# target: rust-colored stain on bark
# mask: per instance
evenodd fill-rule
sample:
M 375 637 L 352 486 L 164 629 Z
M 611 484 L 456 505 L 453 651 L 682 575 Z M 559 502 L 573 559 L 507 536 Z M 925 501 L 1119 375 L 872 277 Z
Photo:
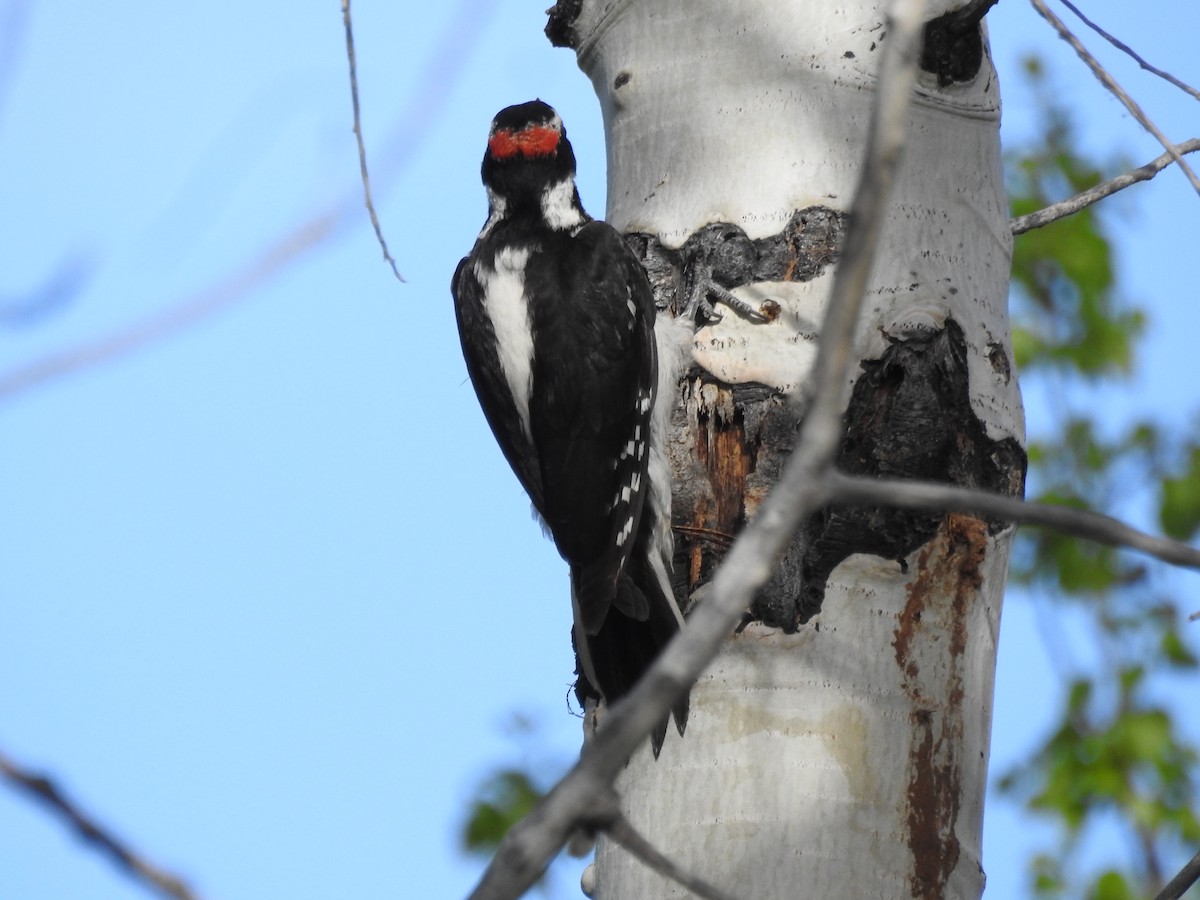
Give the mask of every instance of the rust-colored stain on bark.
M 740 417 L 735 414 L 729 421 L 718 409 L 701 420 L 703 440 L 697 441 L 698 455 L 708 473 L 715 509 L 705 510 L 706 516 L 703 525 L 730 534 L 735 534 L 742 523 L 744 509 L 743 505 L 747 478 L 752 468 Z
M 904 674 L 904 689 L 912 702 L 907 821 L 908 841 L 913 860 L 910 882 L 913 897 L 934 900 L 944 897 L 947 881 L 958 862 L 960 851 L 956 828 L 959 811 L 961 774 L 959 754 L 963 735 L 963 695 L 961 658 L 966 645 L 968 610 L 982 583 L 981 565 L 986 555 L 987 523 L 962 514 L 947 515 L 938 536 L 919 551 L 915 577 L 908 589 L 908 598 L 895 631 L 893 645 L 896 661 Z M 947 667 L 949 687 L 944 697 L 930 696 L 921 684 L 921 660 Z
M 725 386 L 697 383 L 694 389 L 696 400 L 693 423 L 695 458 L 704 471 L 705 483 L 692 499 L 691 522 L 697 532 L 707 532 L 732 538 L 744 524 L 748 481 L 755 464 L 754 451 L 747 437 L 741 411 L 736 407 L 732 392 Z M 677 545 L 680 538 L 687 544 L 689 590 L 708 576 L 727 548 L 682 531 L 677 534 Z

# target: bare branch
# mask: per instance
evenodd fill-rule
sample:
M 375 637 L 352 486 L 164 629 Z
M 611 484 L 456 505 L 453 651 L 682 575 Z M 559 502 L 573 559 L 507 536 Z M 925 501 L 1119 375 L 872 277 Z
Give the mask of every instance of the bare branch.
M 1155 900 L 1179 900 L 1188 889 L 1200 879 L 1200 852 L 1198 852 L 1164 888 L 1155 898 Z
M 311 219 L 268 248 L 267 252 L 244 268 L 159 313 L 120 330 L 0 375 L 0 401 L 8 400 L 33 387 L 52 379 L 123 355 L 194 324 L 242 299 L 246 294 L 303 257 L 304 253 L 322 242 L 347 220 L 339 208 L 325 212 Z
M 887 38 L 881 56 L 877 95 L 858 186 L 850 212 L 843 254 L 836 271 L 818 350 L 816 394 L 798 442 L 780 480 L 735 543 L 714 577 L 710 597 L 693 612 L 686 627 L 671 643 L 630 694 L 610 708 L 603 725 L 584 748 L 579 762 L 525 819 L 510 830 L 471 896 L 474 900 L 514 899 L 529 888 L 569 837 L 588 801 L 609 786 L 625 763 L 676 701 L 689 689 L 741 619 L 755 591 L 766 581 L 779 555 L 801 521 L 821 507 L 827 499 L 820 476 L 830 466 L 837 446 L 851 360 L 850 344 L 869 273 L 887 193 L 895 177 L 922 34 L 924 0 L 894 0 L 888 6 Z
M 1106 31 L 1081 12 L 1078 7 L 1068 0 L 1059 0 L 1087 26 L 1115 47 L 1125 53 L 1137 62 L 1143 69 L 1152 73 L 1165 80 L 1199 100 L 1200 92 L 1196 89 L 1167 72 L 1156 67 L 1149 63 L 1127 45 Z
M 1088 51 L 1079 40 L 1047 6 L 1043 0 L 1029 0 L 1036 10 L 1074 50 L 1106 88 L 1120 101 L 1139 123 L 1157 139 L 1178 164 L 1198 194 L 1200 194 L 1200 179 L 1182 157 L 1173 142 L 1163 134 L 1141 109 L 1138 105 Z
M 1171 153 L 1165 153 L 1149 163 L 1093 187 L 1065 200 L 1029 214 L 1010 220 L 1011 231 L 1015 236 L 1073 214 L 1131 185 L 1152 179 L 1175 160 Z M 1188 154 L 1200 150 L 1200 139 L 1193 138 L 1176 146 L 1180 154 Z
M 705 900 L 737 900 L 734 896 L 714 886 L 685 870 L 668 857 L 655 848 L 644 836 L 637 832 L 625 817 L 618 814 L 617 818 L 605 828 L 608 836 L 646 865 L 663 876 L 674 881 Z
M 82 839 L 113 859 L 121 869 L 148 888 L 164 896 L 178 900 L 198 900 L 197 895 L 178 877 L 154 865 L 87 815 L 47 777 L 23 770 L 0 752 L 0 775 L 17 789 L 25 792 L 53 809 Z
M 269 247 L 262 257 L 194 294 L 187 296 L 138 322 L 0 374 L 0 402 L 65 375 L 118 358 L 185 329 L 246 299 L 249 293 L 326 240 L 343 231 L 350 222 L 357 200 L 349 198 L 319 213 Z M 409 163 L 430 125 L 430 117 L 452 107 L 444 101 L 464 70 L 463 62 L 471 57 L 472 49 L 480 40 L 497 5 L 479 0 L 461 0 L 420 77 L 414 83 L 410 101 L 398 117 L 399 125 L 389 137 L 383 173 L 377 172 L 377 182 L 391 180 Z
M 388 262 L 396 278 L 402 282 L 406 281 L 398 270 L 396 262 L 392 256 L 382 233 L 381 226 L 372 198 L 365 146 L 362 130 L 351 13 L 351 0 L 342 0 L 342 10 L 345 34 L 353 112 L 353 130 L 356 140 L 360 164 L 360 173 L 363 189 L 364 203 L 367 210 L 378 242 L 381 248 L 384 260 Z
M 1110 546 L 1132 548 L 1171 564 L 1200 570 L 1200 550 L 1183 543 L 1145 533 L 1109 516 L 1066 506 L 1027 502 L 1017 498 L 939 483 L 853 477 L 834 471 L 826 476 L 831 503 L 879 506 L 946 511 L 959 510 L 999 519 L 1050 528 L 1066 534 Z

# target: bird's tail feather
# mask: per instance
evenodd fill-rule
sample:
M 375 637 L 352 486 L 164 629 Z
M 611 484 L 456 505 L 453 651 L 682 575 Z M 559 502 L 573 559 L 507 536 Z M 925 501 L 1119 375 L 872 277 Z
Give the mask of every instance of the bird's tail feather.
M 632 559 L 632 565 L 619 579 L 617 592 L 637 592 L 643 594 L 642 604 L 648 609 L 648 616 L 643 622 L 628 616 L 621 611 L 622 604 L 614 604 L 597 632 L 592 635 L 575 633 L 575 643 L 579 662 L 576 692 L 581 704 L 602 697 L 610 704 L 629 693 L 680 628 L 680 617 L 672 594 L 664 594 L 657 574 Z M 661 751 L 669 721 L 673 715 L 679 735 L 684 734 L 689 710 L 689 698 L 686 693 L 672 708 L 671 713 L 657 724 L 651 736 L 652 748 L 656 757 Z

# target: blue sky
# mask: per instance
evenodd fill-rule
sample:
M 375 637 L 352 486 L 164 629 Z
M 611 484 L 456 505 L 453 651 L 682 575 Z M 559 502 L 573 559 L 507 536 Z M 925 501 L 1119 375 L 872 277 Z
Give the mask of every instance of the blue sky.
M 450 275 L 486 216 L 478 168 L 488 124 L 497 108 L 538 96 L 557 106 L 572 133 L 585 205 L 603 213 L 603 138 L 596 99 L 569 52 L 551 48 L 542 35 L 544 3 L 482 2 L 467 7 L 359 2 L 355 7 L 361 102 L 383 225 L 407 282 L 400 285 L 382 262 L 364 213 L 224 311 L 136 351 L 0 398 L 0 751 L 52 774 L 89 809 L 154 860 L 183 874 L 206 899 L 462 896 L 480 869 L 458 853 L 456 831 L 472 788 L 492 767 L 521 758 L 505 724 L 517 710 L 539 721 L 537 765 L 572 756 L 579 731 L 565 704 L 572 673 L 565 571 L 493 443 L 464 372 L 447 288 Z M 258 259 L 277 239 L 321 211 L 354 200 L 359 190 L 339 4 L 0 3 L 0 99 L 0 378 L 182 301 Z M 1198 397 L 1179 361 L 1194 358 L 1200 200 L 1174 172 L 1113 205 L 1128 293 L 1152 308 L 1151 344 L 1135 396 L 1111 400 L 1117 413 L 1149 404 L 1177 423 L 1191 422 Z M 0 789 L 0 898 L 20 900 L 139 898 L 146 894 L 23 798 Z M 1029 130 L 1014 62 L 1028 50 L 1042 51 L 1082 119 L 1084 140 L 1143 162 L 1159 152 L 1025 4 L 1004 0 L 990 16 L 1011 140 Z M 1017 598 L 1004 611 L 993 771 L 1021 757 L 1055 715 L 1057 690 L 1031 605 Z M 1088 9 L 1146 56 L 1194 84 L 1199 81 L 1189 0 L 1150 2 L 1134 20 L 1116 0 L 1097 0 Z M 1002 804 L 991 805 L 987 829 L 988 898 L 1021 897 L 1023 852 L 1038 833 Z M 1174 137 L 1196 136 L 1195 105 L 1106 51 L 1101 54 Z M 78 284 L 57 302 L 13 315 L 13 302 L 64 271 Z M 1053 429 L 1044 405 L 1030 397 L 1030 430 Z M 578 896 L 567 874 L 555 895 Z

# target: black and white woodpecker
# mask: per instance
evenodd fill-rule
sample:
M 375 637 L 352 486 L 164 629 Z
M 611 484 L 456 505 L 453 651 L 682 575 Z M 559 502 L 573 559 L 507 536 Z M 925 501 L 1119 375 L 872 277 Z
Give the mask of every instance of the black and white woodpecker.
M 668 576 L 670 486 L 665 465 L 651 465 L 652 454 L 661 460 L 663 446 L 654 423 L 658 376 L 653 293 L 640 263 L 614 228 L 587 215 L 575 185 L 575 158 L 560 117 L 549 105 L 538 100 L 502 109 L 492 122 L 482 166 L 490 213 L 470 254 L 459 263 L 452 284 L 460 337 L 468 372 L 487 420 L 505 456 L 569 567 L 580 699 L 611 702 L 629 691 L 683 622 Z M 687 715 L 686 698 L 672 712 L 682 735 Z M 655 754 L 660 750 L 668 723 L 664 718 L 652 737 Z

